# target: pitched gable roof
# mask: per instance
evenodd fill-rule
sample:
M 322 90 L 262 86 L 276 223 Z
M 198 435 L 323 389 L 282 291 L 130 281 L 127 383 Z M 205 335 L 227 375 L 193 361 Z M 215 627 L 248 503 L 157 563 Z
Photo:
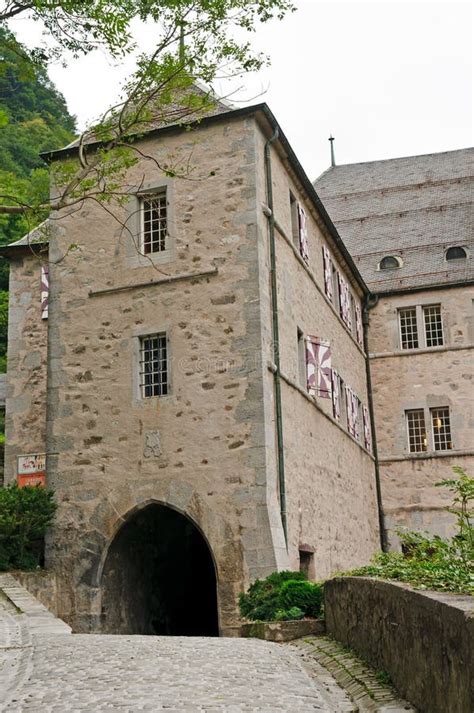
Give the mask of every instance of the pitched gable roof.
M 318 178 L 314 184 L 339 232 L 369 286 L 373 291 L 382 292 L 447 283 L 474 280 L 473 208 L 474 148 L 440 153 L 331 167 Z M 445 262 L 445 250 L 452 245 L 465 246 L 469 252 L 467 260 Z M 404 265 L 399 269 L 380 271 L 378 267 L 381 258 L 390 254 L 400 256 Z

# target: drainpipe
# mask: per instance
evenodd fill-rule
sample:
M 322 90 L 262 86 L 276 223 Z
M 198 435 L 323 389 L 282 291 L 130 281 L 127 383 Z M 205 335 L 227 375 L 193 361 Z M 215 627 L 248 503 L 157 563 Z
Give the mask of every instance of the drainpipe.
M 288 544 L 287 527 L 286 496 L 283 438 L 283 427 L 281 393 L 281 377 L 279 343 L 279 331 L 278 312 L 276 266 L 275 233 L 275 224 L 271 167 L 270 152 L 271 145 L 278 139 L 279 132 L 277 127 L 271 137 L 266 141 L 264 151 L 267 200 L 269 211 L 268 219 L 270 248 L 270 281 L 272 316 L 273 360 L 275 367 L 273 373 L 276 423 L 277 435 L 277 460 L 281 519 L 286 545 Z
M 385 531 L 385 524 L 382 503 L 382 497 L 380 479 L 380 473 L 376 433 L 372 385 L 369 354 L 368 336 L 369 318 L 369 310 L 374 308 L 378 304 L 379 297 L 370 294 L 365 297 L 363 308 L 363 338 L 365 355 L 367 387 L 368 391 L 368 403 L 371 425 L 373 452 L 375 463 L 375 470 L 376 492 L 378 513 L 380 540 L 380 545 L 383 552 L 387 551 L 387 543 Z

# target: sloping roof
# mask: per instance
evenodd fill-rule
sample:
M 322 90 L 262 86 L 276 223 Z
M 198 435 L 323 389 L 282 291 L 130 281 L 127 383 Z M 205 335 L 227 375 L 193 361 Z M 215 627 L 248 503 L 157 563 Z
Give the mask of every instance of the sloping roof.
M 341 236 L 369 287 L 375 292 L 385 292 L 446 283 L 474 280 L 473 205 L 474 171 L 474 148 L 440 153 L 331 167 L 318 178 L 314 184 Z M 445 250 L 454 244 L 467 248 L 468 260 L 445 261 Z M 403 261 L 402 268 L 379 271 L 378 264 L 384 255 L 398 255 Z
M 49 219 L 48 218 L 24 236 L 18 240 L 5 246 L 0 246 L 0 256 L 5 257 L 12 255 L 17 254 L 17 251 L 22 251 L 29 250 L 33 251 L 37 254 L 44 251 L 49 242 L 50 233 L 53 227 L 53 222 Z
M 219 98 L 214 94 L 213 90 L 195 81 L 193 87 L 180 93 L 180 97 L 165 105 L 161 110 L 158 104 L 154 109 L 147 106 L 147 111 L 152 111 L 153 116 L 145 121 L 136 121 L 127 136 L 130 138 L 137 135 L 143 135 L 166 126 L 190 123 L 197 121 L 205 117 L 215 116 L 219 114 L 228 112 L 236 107 L 225 99 Z M 97 137 L 92 133 L 87 133 L 81 138 L 86 145 L 93 144 L 97 141 Z M 76 138 L 61 151 L 73 148 L 77 148 L 80 144 L 80 138 Z M 194 102 L 187 103 L 186 96 L 194 98 L 200 97 L 203 103 L 200 107 Z M 118 109 L 114 116 L 118 117 Z M 54 150 L 51 154 L 56 154 Z

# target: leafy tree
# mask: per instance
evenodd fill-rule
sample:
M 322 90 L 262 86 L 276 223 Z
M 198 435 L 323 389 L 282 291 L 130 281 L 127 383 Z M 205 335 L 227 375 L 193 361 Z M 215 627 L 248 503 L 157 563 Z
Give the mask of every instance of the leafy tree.
M 75 129 L 75 122 L 68 112 L 64 98 L 59 94 L 50 81 L 43 67 L 31 64 L 26 70 L 21 58 L 24 49 L 7 29 L 0 26 L 0 193 L 14 195 L 17 201 L 24 205 L 41 204 L 49 199 L 49 173 L 46 165 L 39 155 L 43 151 L 60 148 L 72 140 Z M 36 213 L 0 214 L 0 245 L 5 245 L 22 237 L 47 215 L 47 210 Z M 0 371 L 5 371 L 6 361 L 8 302 L 8 262 L 0 259 Z
M 11 569 L 31 569 L 41 564 L 42 550 L 42 540 L 54 517 L 57 507 L 52 490 L 39 487 L 28 487 L 20 488 L 14 483 L 4 488 L 0 488 L 0 571 Z
M 126 171 L 143 157 L 136 140 L 147 128 L 179 123 L 188 124 L 213 110 L 215 102 L 212 92 L 199 90 L 195 84 L 199 81 L 210 84 L 220 72 L 239 74 L 257 69 L 266 61 L 265 57 L 252 51 L 248 40 L 238 41 L 235 37 L 255 30 L 257 24 L 276 16 L 280 18 L 293 7 L 290 0 L 144 0 L 137 2 L 117 2 L 113 0 L 92 0 L 88 3 L 43 1 L 39 0 L 32 6 L 6 0 L 0 20 L 20 16 L 27 16 L 44 24 L 52 44 L 43 52 L 29 52 L 23 47 L 19 53 L 24 63 L 45 62 L 55 53 L 64 56 L 64 52 L 85 53 L 99 46 L 103 47 L 115 57 L 136 49 L 130 34 L 130 23 L 135 18 L 156 24 L 156 44 L 150 54 L 139 54 L 136 71 L 124 88 L 123 100 L 80 137 L 77 146 L 77 156 L 56 166 L 54 180 L 60 191 L 50 203 L 23 197 L 14 190 L 0 194 L 0 214 L 29 216 L 31 222 L 39 211 L 49 208 L 56 211 L 74 206 L 88 200 L 98 202 L 110 210 L 125 199 L 120 189 Z M 186 170 L 167 163 L 157 166 L 168 175 L 186 175 Z M 41 126 L 31 126 L 33 132 L 41 133 Z

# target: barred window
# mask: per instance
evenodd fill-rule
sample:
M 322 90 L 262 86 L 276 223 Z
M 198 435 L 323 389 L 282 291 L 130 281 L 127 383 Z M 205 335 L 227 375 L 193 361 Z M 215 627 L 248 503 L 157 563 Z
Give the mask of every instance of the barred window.
M 399 310 L 400 335 L 401 339 L 401 345 L 402 349 L 411 349 L 418 348 L 419 344 L 417 326 L 416 308 L 412 307 Z
M 424 411 L 423 409 L 412 410 L 406 411 L 406 415 L 408 435 L 409 452 L 426 452 L 428 449 L 427 435 L 426 431 Z
M 140 385 L 141 393 L 143 398 L 149 398 L 155 396 L 160 396 L 168 394 L 169 389 L 168 370 L 167 341 L 165 333 L 157 333 L 140 338 Z
M 142 253 L 147 254 L 166 251 L 167 233 L 167 206 L 166 193 L 161 193 L 141 197 L 142 238 Z
M 443 346 L 443 334 L 441 310 L 440 304 L 423 307 L 426 342 L 427 347 Z
M 449 407 L 442 407 L 440 408 L 434 408 L 430 410 L 432 423 L 434 447 L 436 451 L 452 450 L 451 432 L 450 421 Z

